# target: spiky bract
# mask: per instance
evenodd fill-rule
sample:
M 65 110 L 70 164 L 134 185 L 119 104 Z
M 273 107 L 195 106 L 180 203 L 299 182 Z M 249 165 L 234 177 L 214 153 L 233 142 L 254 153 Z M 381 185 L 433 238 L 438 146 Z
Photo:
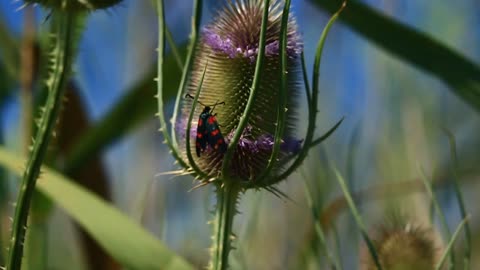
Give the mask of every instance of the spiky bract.
M 242 115 L 249 97 L 255 70 L 255 61 L 257 57 L 263 7 L 263 1 L 245 0 L 230 0 L 217 13 L 213 22 L 204 28 L 187 90 L 188 94 L 195 95 L 206 65 L 207 67 L 199 99 L 205 104 L 213 104 L 223 100 L 226 104 L 217 106 L 214 112 L 227 142 L 230 141 Z M 277 124 L 278 94 L 280 87 L 281 69 L 279 53 L 280 35 L 283 1 L 274 1 L 270 6 L 266 40 L 265 62 L 258 93 L 251 116 L 239 142 L 231 166 L 231 176 L 244 180 L 254 180 L 265 168 L 273 149 L 273 136 Z M 300 76 L 300 55 L 302 48 L 295 20 L 290 16 L 287 32 L 287 92 L 288 98 L 287 109 L 286 128 L 282 137 L 284 141 L 279 158 L 284 159 L 299 148 L 301 141 L 292 139 L 295 123 L 296 96 L 301 86 Z M 209 149 L 200 158 L 196 158 L 196 163 L 202 171 L 214 177 L 219 175 L 223 159 L 223 153 Z M 192 101 L 186 98 L 182 105 L 182 118 L 179 125 L 180 130 L 185 127 L 185 121 L 192 107 Z M 194 119 L 198 119 L 203 106 L 197 106 Z M 193 121 L 192 128 L 194 132 L 197 122 Z M 195 134 L 190 134 L 189 139 L 195 140 Z M 183 131 L 183 140 L 187 137 Z M 278 167 L 273 172 L 278 172 Z

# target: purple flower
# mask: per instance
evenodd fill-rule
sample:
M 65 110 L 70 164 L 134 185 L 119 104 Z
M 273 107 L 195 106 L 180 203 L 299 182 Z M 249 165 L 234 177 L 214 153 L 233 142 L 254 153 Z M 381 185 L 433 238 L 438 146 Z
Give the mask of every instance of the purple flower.
M 203 36 L 203 42 L 211 48 L 214 53 L 224 54 L 230 58 L 241 57 L 249 59 L 253 62 L 258 54 L 259 39 L 262 16 L 262 5 L 258 3 L 254 4 L 246 4 L 239 0 L 234 9 L 228 9 L 220 11 L 215 21 L 211 24 L 205 27 L 202 32 Z M 269 24 L 267 28 L 265 53 L 266 57 L 278 56 L 280 52 L 280 44 L 279 40 L 281 20 L 281 5 L 284 1 L 272 1 L 275 2 L 271 5 L 269 15 Z M 303 50 L 303 45 L 296 28 L 296 21 L 290 16 L 287 32 L 287 53 L 289 57 L 294 58 L 300 55 Z

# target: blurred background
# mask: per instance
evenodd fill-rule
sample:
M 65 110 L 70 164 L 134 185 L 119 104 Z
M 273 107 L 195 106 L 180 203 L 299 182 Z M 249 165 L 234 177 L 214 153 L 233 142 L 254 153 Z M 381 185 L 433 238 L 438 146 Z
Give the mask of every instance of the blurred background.
M 311 151 L 304 165 L 279 187 L 291 200 L 281 199 L 269 193 L 248 191 L 242 199 L 234 230 L 238 237 L 231 260 L 233 269 L 327 269 L 324 251 L 316 238 L 311 210 L 306 200 L 306 181 L 325 225 L 329 248 L 338 251 L 345 269 L 357 269 L 360 238 L 332 170 L 336 166 L 347 180 L 353 193 L 360 192 L 355 198 L 369 230 L 379 227 L 390 213 L 402 212 L 424 226 L 430 225 L 430 204 L 419 179 L 421 166 L 434 184 L 452 231 L 462 219 L 453 193 L 450 148 L 444 127 L 455 135 L 459 159 L 458 175 L 469 213 L 474 242 L 472 269 L 480 265 L 480 227 L 478 198 L 480 174 L 480 114 L 457 96 L 440 80 L 391 55 L 337 21 L 327 39 L 321 70 L 318 127 L 324 133 L 344 115 L 345 120 L 337 132 L 324 143 Z M 211 228 L 207 223 L 215 201 L 211 188 L 205 187 L 189 191 L 194 185 L 191 177 L 158 176 L 159 173 L 177 169 L 159 131 L 155 111 L 153 74 L 155 70 L 157 38 L 157 18 L 150 1 L 126 0 L 114 8 L 91 13 L 87 19 L 59 127 L 59 137 L 52 142 L 49 163 L 96 192 L 134 219 L 139 221 L 172 249 L 200 269 L 208 263 Z M 29 32 L 35 37 L 31 47 L 42 49 L 48 29 L 47 13 L 38 7 L 18 10 L 22 2 L 0 1 L 0 127 L 2 143 L 10 150 L 22 153 L 25 146 L 22 105 L 22 87 L 15 75 L 20 64 L 19 56 Z M 29 269 L 120 269 L 88 239 L 60 209 L 41 196 L 36 196 L 34 203 L 27 255 Z M 362 2 L 401 22 L 429 35 L 480 65 L 480 3 L 475 0 L 448 1 L 368 0 Z M 303 37 L 308 70 L 311 74 L 316 44 L 329 15 L 310 1 L 294 1 L 293 6 Z M 118 123 L 94 137 L 107 139 L 75 166 L 70 156 L 89 147 L 82 145 L 83 134 L 108 118 L 126 96 L 138 89 L 144 89 L 132 107 L 123 108 L 126 118 L 109 120 Z M 191 1 L 166 1 L 167 22 L 176 44 L 182 49 L 190 32 Z M 14 201 L 19 180 L 6 174 L 0 180 L 1 266 L 4 262 L 12 210 L 8 203 Z M 39 56 L 40 71 L 34 72 L 33 91 L 35 99 L 42 100 L 39 80 L 42 60 Z M 206 4 L 203 18 L 205 23 L 211 19 L 214 4 Z M 299 137 L 306 128 L 305 121 L 299 121 Z M 464 238 L 459 237 L 457 253 L 464 247 Z M 306 116 L 306 106 L 300 106 L 300 120 Z M 167 109 L 171 112 L 173 99 L 169 99 Z M 439 229 L 438 220 L 433 219 L 433 226 Z M 143 116 L 132 116 L 143 110 Z M 171 69 L 179 69 L 172 61 Z M 171 91 L 177 91 L 173 81 Z

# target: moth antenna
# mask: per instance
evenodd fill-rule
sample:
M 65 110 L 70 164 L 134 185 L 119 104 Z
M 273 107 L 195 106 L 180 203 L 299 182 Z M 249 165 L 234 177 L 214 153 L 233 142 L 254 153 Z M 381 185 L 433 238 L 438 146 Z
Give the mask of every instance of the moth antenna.
M 205 107 L 211 107 L 215 108 L 215 106 L 219 105 L 223 105 L 225 104 L 224 100 L 223 102 L 218 102 L 218 100 L 215 104 L 209 105 L 207 105 L 202 102 L 199 100 L 197 100 L 198 103 Z M 187 93 L 185 96 L 185 98 L 192 98 L 190 99 L 194 100 L 194 98 L 191 94 Z M 213 109 L 212 110 L 213 112 Z
M 186 99 L 187 97 L 192 99 L 193 101 L 194 99 L 195 98 L 191 95 L 187 93 L 185 96 Z M 197 100 L 198 103 L 205 107 L 209 106 L 207 105 L 206 105 L 199 100 Z

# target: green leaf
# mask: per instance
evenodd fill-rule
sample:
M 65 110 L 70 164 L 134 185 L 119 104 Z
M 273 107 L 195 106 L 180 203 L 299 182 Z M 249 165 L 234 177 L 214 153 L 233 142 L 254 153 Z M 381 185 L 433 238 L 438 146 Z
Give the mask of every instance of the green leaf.
M 94 155 L 101 152 L 114 142 L 124 136 L 130 131 L 148 119 L 154 119 L 154 115 L 157 110 L 157 103 L 154 97 L 156 93 L 156 84 L 154 80 L 157 74 L 157 65 L 154 63 L 145 77 L 139 81 L 130 89 L 126 93 L 104 117 L 92 127 L 84 133 L 73 147 L 66 160 L 64 170 L 68 174 L 73 173 L 80 168 Z M 169 78 L 164 81 L 164 99 L 169 100 L 175 97 L 181 75 L 181 71 L 178 67 L 175 57 L 170 54 L 165 59 L 164 78 Z M 186 45 L 179 48 L 182 56 L 186 55 Z
M 340 17 L 341 20 L 352 29 L 366 38 L 373 43 L 381 47 L 390 53 L 395 55 L 422 70 L 427 72 L 443 81 L 450 87 L 452 91 L 475 109 L 480 112 L 480 67 L 476 64 L 467 58 L 426 34 L 405 25 L 357 1 L 348 1 L 347 7 Z M 337 11 L 343 0 L 310 0 L 316 5 L 332 13 Z
M 139 225 L 112 206 L 83 188 L 53 170 L 43 167 L 41 177 L 37 183 L 37 188 L 60 206 L 94 238 L 108 252 L 123 265 L 130 269 L 146 270 L 169 269 L 194 269 L 184 260 L 175 254 Z M 19 176 L 23 173 L 22 167 L 24 160 L 0 147 L 0 164 Z

